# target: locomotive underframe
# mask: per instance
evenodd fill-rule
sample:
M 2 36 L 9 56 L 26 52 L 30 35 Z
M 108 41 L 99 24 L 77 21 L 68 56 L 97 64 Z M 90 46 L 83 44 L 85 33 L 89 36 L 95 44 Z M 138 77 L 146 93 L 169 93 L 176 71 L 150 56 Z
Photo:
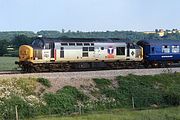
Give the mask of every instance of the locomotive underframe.
M 31 73 L 36 72 L 48 72 L 52 71 L 57 72 L 77 71 L 86 70 L 100 70 L 107 69 L 105 70 L 114 69 L 122 69 L 129 68 L 133 69 L 138 68 L 163 68 L 172 66 L 172 64 L 176 63 L 180 63 L 180 61 L 113 61 L 89 62 L 66 62 L 60 63 L 60 62 L 42 63 L 35 63 L 29 62 L 25 61 L 27 62 L 19 62 L 17 63 L 24 73 L 25 72 Z
M 91 70 L 108 69 L 116 69 L 133 68 L 139 68 L 142 62 L 140 61 L 116 61 L 112 62 L 103 61 L 99 62 L 68 62 L 58 63 L 54 62 L 50 63 L 39 63 L 25 62 L 21 62 L 17 63 L 24 73 L 25 72 L 41 72 L 58 71 L 72 71 L 87 70 Z

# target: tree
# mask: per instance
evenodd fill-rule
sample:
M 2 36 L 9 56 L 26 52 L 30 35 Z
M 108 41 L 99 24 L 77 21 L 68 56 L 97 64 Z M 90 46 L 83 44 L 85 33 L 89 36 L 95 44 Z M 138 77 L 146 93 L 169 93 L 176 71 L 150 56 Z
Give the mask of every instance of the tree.
M 7 50 L 8 44 L 7 40 L 0 40 L 0 56 L 4 56 L 2 55 L 7 54 L 8 51 Z
M 37 32 L 38 35 L 42 35 L 43 37 L 50 38 L 57 38 L 61 37 L 61 33 L 58 31 L 50 31 L 44 30 L 46 31 L 41 31 Z
M 33 39 L 33 38 L 28 37 L 25 35 L 19 35 L 15 37 L 13 41 L 12 39 L 12 45 L 16 48 L 18 48 L 22 45 L 27 45 L 32 43 Z

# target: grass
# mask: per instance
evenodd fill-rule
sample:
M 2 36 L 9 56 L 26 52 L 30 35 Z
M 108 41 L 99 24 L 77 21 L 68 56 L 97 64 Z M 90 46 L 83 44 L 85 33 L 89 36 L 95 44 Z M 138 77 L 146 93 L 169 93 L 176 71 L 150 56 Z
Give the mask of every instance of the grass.
M 48 79 L 44 78 L 37 78 L 37 81 L 43 85 L 49 88 L 52 86 L 50 81 Z
M 14 70 L 18 67 L 15 63 L 15 61 L 18 61 L 18 58 L 16 57 L 0 57 L 0 71 L 3 71 Z
M 108 112 L 87 114 L 85 115 L 79 116 L 66 117 L 50 116 L 35 118 L 32 119 L 35 120 L 33 119 L 38 120 L 180 120 L 180 107 L 174 107 L 170 108 L 159 109 L 143 110 L 129 110 L 125 109 L 121 110 L 113 110 Z M 30 118 L 29 120 L 31 120 Z
M 4 99 L 3 98 L 7 96 L 8 98 L 11 95 L 29 95 L 33 94 L 37 86 L 36 78 L 32 78 L 28 77 L 29 78 L 10 78 L 12 79 L 4 78 L 0 78 L 0 99 L 1 97 L 0 101 Z
M 106 79 L 102 78 L 97 78 L 93 79 L 96 84 L 97 87 L 103 88 L 108 86 L 111 85 L 111 80 Z

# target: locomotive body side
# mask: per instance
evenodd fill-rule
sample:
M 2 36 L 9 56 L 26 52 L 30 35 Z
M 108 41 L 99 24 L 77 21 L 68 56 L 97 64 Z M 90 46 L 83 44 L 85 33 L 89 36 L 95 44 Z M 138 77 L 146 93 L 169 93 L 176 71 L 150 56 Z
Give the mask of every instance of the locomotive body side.
M 23 58 L 20 58 L 19 63 L 23 70 L 28 72 L 33 71 L 67 71 L 73 68 L 77 69 L 86 68 L 86 69 L 94 67 L 97 68 L 105 68 L 112 67 L 118 68 L 130 66 L 135 65 L 137 62 L 139 65 L 143 58 L 142 53 L 142 47 L 140 47 L 131 43 L 123 41 L 121 41 L 118 39 L 114 40 L 114 39 L 64 39 L 53 40 L 41 39 L 36 39 L 38 40 L 34 40 L 31 46 L 26 46 L 23 50 L 21 46 L 19 50 L 20 51 L 26 51 L 26 49 L 32 48 L 31 51 L 31 57 L 24 60 L 28 63 L 24 64 L 21 62 Z M 22 52 L 20 52 L 20 56 L 22 56 Z

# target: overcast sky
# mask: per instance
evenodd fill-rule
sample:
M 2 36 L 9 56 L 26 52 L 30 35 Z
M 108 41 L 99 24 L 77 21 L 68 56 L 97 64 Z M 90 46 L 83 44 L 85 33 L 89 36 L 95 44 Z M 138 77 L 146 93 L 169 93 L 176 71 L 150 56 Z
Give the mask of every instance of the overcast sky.
M 36 32 L 42 30 L 57 30 L 61 31 L 62 27 L 66 30 L 70 30 L 77 31 L 75 30 L 86 31 L 102 31 L 111 30 L 109 31 L 118 30 L 149 31 L 157 28 L 170 29 L 176 28 L 180 29 L 180 0 L 0 0 L 0 31 L 34 31 Z

